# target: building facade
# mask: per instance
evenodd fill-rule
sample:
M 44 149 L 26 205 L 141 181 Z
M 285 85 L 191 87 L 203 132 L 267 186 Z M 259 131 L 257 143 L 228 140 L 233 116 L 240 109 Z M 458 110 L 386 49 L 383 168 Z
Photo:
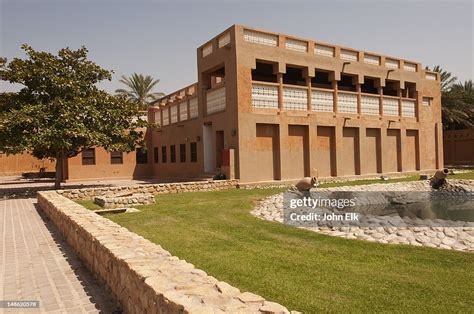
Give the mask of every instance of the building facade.
M 148 147 L 151 145 L 150 140 L 150 130 L 144 129 L 138 129 L 138 131 L 142 131 L 144 135 L 145 147 L 138 147 L 133 151 L 128 153 L 119 151 L 113 152 L 108 151 L 101 147 L 96 147 L 84 150 L 79 154 L 64 161 L 62 165 L 62 173 L 63 181 L 68 182 L 94 180 L 112 180 L 135 179 L 152 179 L 151 166 L 151 157 Z M 141 119 L 148 119 L 145 116 Z
M 438 169 L 443 166 L 443 154 L 440 93 L 440 79 L 437 73 L 423 70 L 421 63 L 300 38 L 234 25 L 197 49 L 198 82 L 157 100 L 149 110 L 149 119 L 160 126 L 151 131 L 152 174 L 158 178 L 193 178 L 222 172 L 243 182 L 255 182 L 281 180 L 290 181 L 306 176 L 330 177 L 375 175 Z
M 422 65 L 417 62 L 291 36 L 234 25 L 212 39 L 197 49 L 197 82 L 168 95 L 153 103 L 148 112 L 148 121 L 158 123 L 157 127 L 146 130 L 147 153 L 138 151 L 130 153 L 108 152 L 101 148 L 87 150 L 63 163 L 63 177 L 65 181 L 146 178 L 166 181 L 205 178 L 221 173 L 245 183 L 268 181 L 293 181 L 305 176 L 332 177 L 370 176 L 406 172 L 427 171 L 442 168 L 445 155 L 448 163 L 457 158 L 452 156 L 462 141 L 452 141 L 458 135 L 448 135 L 444 137 L 446 154 L 443 156 L 443 139 L 441 117 L 440 77 L 437 73 L 423 70 Z M 9 157 L 0 161 L 4 175 L 37 169 L 41 166 L 24 160 L 24 156 Z M 46 168 L 51 171 L 55 166 L 49 163 Z
M 51 160 L 45 159 L 37 159 L 32 155 L 28 153 L 16 154 L 12 155 L 8 155 L 4 153 L 0 153 L 0 176 L 15 176 L 27 173 L 37 173 L 41 171 L 48 172 L 54 171 L 56 165 Z
M 110 152 L 100 147 L 96 147 L 84 150 L 76 156 L 64 160 L 62 164 L 62 181 L 66 182 L 96 180 L 148 179 L 152 179 L 151 165 L 152 163 L 150 153 L 146 148 L 150 146 L 150 141 L 149 130 L 143 129 L 138 129 L 144 133 L 145 145 L 145 149 L 137 147 L 136 150 L 128 153 L 124 152 Z M 0 176 L 10 176 L 30 173 L 35 174 L 41 171 L 52 172 L 56 172 L 56 162 L 51 160 L 46 159 L 40 160 L 28 153 L 12 155 L 0 154 Z

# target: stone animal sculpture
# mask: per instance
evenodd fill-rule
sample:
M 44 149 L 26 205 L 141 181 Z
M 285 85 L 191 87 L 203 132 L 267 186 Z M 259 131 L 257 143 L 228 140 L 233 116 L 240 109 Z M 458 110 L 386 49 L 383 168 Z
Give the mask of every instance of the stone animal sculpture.
M 432 188 L 437 189 L 438 189 L 446 183 L 446 179 L 449 173 L 449 170 L 445 168 L 446 169 L 436 171 L 434 175 L 430 178 L 430 184 Z
M 296 189 L 301 192 L 305 191 L 309 191 L 310 189 L 315 187 L 318 185 L 318 181 L 316 177 L 304 177 L 304 178 L 298 181 L 295 185 Z

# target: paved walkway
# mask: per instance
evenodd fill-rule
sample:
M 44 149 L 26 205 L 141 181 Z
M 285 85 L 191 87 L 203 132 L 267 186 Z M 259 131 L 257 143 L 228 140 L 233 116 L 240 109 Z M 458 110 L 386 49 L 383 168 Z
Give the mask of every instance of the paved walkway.
M 112 313 L 118 310 L 117 306 L 103 287 L 99 285 L 51 223 L 42 214 L 37 208 L 35 199 L 17 198 L 19 199 L 0 200 L 0 300 L 36 300 L 40 302 L 40 309 L 27 309 L 22 311 L 28 313 L 35 312 L 62 313 L 94 313 L 99 312 Z M 0 309 L 0 312 L 16 313 L 22 312 L 18 309 Z

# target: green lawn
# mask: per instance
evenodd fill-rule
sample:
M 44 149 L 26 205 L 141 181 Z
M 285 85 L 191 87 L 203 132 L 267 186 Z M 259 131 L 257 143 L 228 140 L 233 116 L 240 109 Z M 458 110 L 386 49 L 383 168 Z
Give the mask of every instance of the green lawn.
M 319 187 L 324 187 L 349 186 L 363 185 L 379 183 L 384 183 L 382 184 L 390 183 L 403 182 L 414 181 L 419 180 L 419 175 L 414 175 L 410 176 L 384 180 L 378 179 L 358 180 L 343 182 L 330 182 L 321 184 Z M 447 179 L 469 179 L 474 180 L 474 171 L 467 171 L 469 172 L 458 173 L 453 175 L 449 175 Z
M 97 204 L 95 204 L 93 200 L 77 200 L 76 202 L 85 207 L 91 210 L 100 210 L 105 209 Z
M 414 176 L 410 176 L 390 179 L 386 180 L 376 179 L 365 179 L 357 180 L 342 182 L 333 182 L 323 183 L 318 186 L 324 188 L 330 187 L 343 186 L 350 186 L 363 185 L 379 183 L 384 183 L 382 184 L 390 183 L 403 182 L 414 181 L 419 180 L 419 175 L 412 175 Z
M 474 171 L 467 171 L 469 172 L 458 173 L 458 174 L 450 175 L 449 174 L 448 179 L 465 179 L 474 180 Z
M 474 313 L 474 254 L 401 245 L 385 245 L 326 236 L 255 218 L 249 212 L 256 200 L 281 191 L 277 189 L 259 190 L 235 190 L 157 195 L 155 205 L 141 206 L 141 212 L 111 215 L 106 217 L 160 245 L 173 254 L 188 261 L 212 275 L 241 289 L 259 294 L 270 300 L 281 303 L 290 309 L 311 313 L 324 311 L 339 312 L 457 312 Z

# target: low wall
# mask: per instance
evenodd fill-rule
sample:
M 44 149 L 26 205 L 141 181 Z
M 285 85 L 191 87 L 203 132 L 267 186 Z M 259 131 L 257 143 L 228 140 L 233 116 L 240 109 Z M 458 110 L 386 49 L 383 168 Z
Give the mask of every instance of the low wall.
M 470 129 L 458 130 L 447 130 L 443 132 L 444 154 L 444 161 L 445 165 L 474 165 L 474 128 Z
M 237 186 L 238 180 L 211 180 L 209 181 L 200 181 L 192 182 L 172 183 L 150 184 L 139 185 L 117 186 L 93 188 L 62 190 L 56 192 L 70 199 L 92 199 L 97 196 L 111 195 L 125 193 L 140 193 L 163 194 L 186 192 L 205 191 L 209 191 L 233 188 Z
M 257 295 L 247 292 L 241 293 L 238 289 L 216 279 L 183 260 L 173 256 L 167 251 L 157 245 L 105 218 L 98 215 L 54 191 L 38 192 L 38 204 L 63 235 L 69 244 L 77 253 L 85 265 L 102 281 L 110 288 L 114 296 L 128 313 L 215 313 L 220 312 L 239 313 L 288 313 L 287 309 L 279 304 L 267 301 Z

